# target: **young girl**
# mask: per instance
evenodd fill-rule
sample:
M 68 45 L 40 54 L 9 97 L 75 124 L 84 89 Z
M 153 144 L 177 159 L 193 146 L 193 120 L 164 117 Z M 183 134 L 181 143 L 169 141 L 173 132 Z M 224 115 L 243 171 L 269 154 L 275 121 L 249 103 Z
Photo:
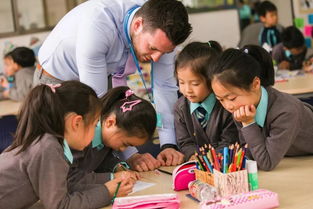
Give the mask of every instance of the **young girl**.
M 259 64 L 254 58 L 249 55 L 249 51 L 244 52 L 236 49 L 227 49 L 217 61 L 210 77 L 212 80 L 212 88 L 217 98 L 228 111 L 232 113 L 239 131 L 240 139 L 240 143 L 247 143 L 249 147 L 247 155 L 257 161 L 259 168 L 265 170 L 272 170 L 280 161 L 285 156 L 305 155 L 313 153 L 313 108 L 307 104 L 290 95 L 278 91 L 268 86 L 262 86 L 265 77 L 260 76 L 261 69 Z
M 90 146 L 84 150 L 84 153 L 78 157 L 77 164 L 71 172 L 70 182 L 74 185 L 78 183 L 78 185 L 84 184 L 82 178 L 88 173 L 95 171 L 108 180 L 110 177 L 110 173 L 116 171 L 116 169 L 121 169 L 118 158 L 113 157 L 112 150 L 123 151 L 129 146 L 138 146 L 143 144 L 152 137 L 156 127 L 156 113 L 152 105 L 147 101 L 136 96 L 133 91 L 126 87 L 117 87 L 110 90 L 101 98 L 102 104 L 101 118 L 96 128 L 95 135 Z M 132 178 L 136 180 L 139 176 L 135 173 L 133 173 Z M 136 169 L 136 167 L 132 167 L 132 169 Z
M 67 181 L 71 164 L 73 160 L 71 149 L 82 150 L 89 145 L 94 135 L 94 130 L 99 118 L 101 107 L 100 102 L 95 93 L 90 87 L 77 81 L 69 81 L 56 85 L 41 85 L 34 88 L 30 93 L 22 107 L 18 125 L 14 141 L 12 145 L 0 155 L 0 202 L 1 208 L 27 208 L 39 200 L 41 201 L 45 208 L 98 208 L 103 206 L 108 203 L 118 185 L 118 182 L 121 182 L 119 195 L 125 195 L 131 191 L 133 183 L 129 181 L 128 176 L 122 175 L 118 176 L 113 180 L 106 183 L 98 184 L 96 176 L 89 184 L 80 190 L 75 190 L 79 187 L 71 188 Z
M 211 144 L 213 147 L 218 149 L 233 143 L 239 138 L 231 114 L 227 112 L 215 98 L 210 86 L 210 80 L 207 79 L 210 63 L 220 54 L 222 50 L 219 44 L 213 40 L 206 43 L 194 42 L 187 45 L 181 52 L 176 59 L 175 74 L 178 80 L 180 92 L 184 95 L 177 102 L 175 106 L 175 123 L 176 137 L 178 145 L 184 155 L 186 160 L 193 160 L 195 151 L 200 147 L 206 144 Z M 204 116 L 202 119 L 199 115 Z

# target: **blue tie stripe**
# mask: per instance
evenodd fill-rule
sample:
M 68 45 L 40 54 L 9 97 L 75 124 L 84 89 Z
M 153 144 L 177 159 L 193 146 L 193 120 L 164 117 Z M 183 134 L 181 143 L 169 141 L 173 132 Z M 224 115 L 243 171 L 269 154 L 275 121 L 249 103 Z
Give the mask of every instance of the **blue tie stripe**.
M 206 128 L 207 124 L 206 116 L 207 112 L 202 106 L 199 106 L 197 109 L 197 110 L 195 114 L 200 124 L 203 129 Z

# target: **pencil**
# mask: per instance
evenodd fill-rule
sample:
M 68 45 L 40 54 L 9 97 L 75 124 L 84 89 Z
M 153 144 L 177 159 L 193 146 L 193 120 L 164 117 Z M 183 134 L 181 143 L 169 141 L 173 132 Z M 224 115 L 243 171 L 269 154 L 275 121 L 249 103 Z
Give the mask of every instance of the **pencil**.
M 115 191 L 114 195 L 112 199 L 112 204 L 113 204 L 115 199 L 117 196 L 119 188 L 120 188 L 121 182 L 119 182 Z
M 172 175 L 172 173 L 161 169 L 156 169 L 159 171 L 166 174 L 171 175 Z

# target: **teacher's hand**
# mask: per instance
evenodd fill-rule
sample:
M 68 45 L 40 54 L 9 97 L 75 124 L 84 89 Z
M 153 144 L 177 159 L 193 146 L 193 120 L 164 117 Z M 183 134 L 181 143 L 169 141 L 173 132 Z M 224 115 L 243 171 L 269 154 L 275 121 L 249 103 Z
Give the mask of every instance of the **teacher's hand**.
M 162 166 L 175 166 L 180 164 L 183 163 L 184 159 L 184 155 L 180 152 L 175 150 L 176 149 L 171 148 L 167 148 L 162 151 L 161 151 L 157 157 L 157 159 L 161 162 Z
M 147 153 L 141 154 L 137 153 L 133 155 L 127 160 L 127 162 L 133 170 L 140 171 L 138 172 L 146 171 L 150 171 L 160 167 L 161 165 L 160 161 L 156 160 L 151 154 Z

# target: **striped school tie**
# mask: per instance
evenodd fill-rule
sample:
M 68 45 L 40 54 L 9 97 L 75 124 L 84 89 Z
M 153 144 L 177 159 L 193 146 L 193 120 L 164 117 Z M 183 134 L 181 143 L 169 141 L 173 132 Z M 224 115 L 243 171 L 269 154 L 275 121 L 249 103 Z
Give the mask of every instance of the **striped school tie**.
M 195 110 L 197 110 L 196 112 L 196 116 L 202 128 L 204 129 L 206 128 L 207 124 L 206 116 L 207 112 L 202 106 L 200 106 Z

